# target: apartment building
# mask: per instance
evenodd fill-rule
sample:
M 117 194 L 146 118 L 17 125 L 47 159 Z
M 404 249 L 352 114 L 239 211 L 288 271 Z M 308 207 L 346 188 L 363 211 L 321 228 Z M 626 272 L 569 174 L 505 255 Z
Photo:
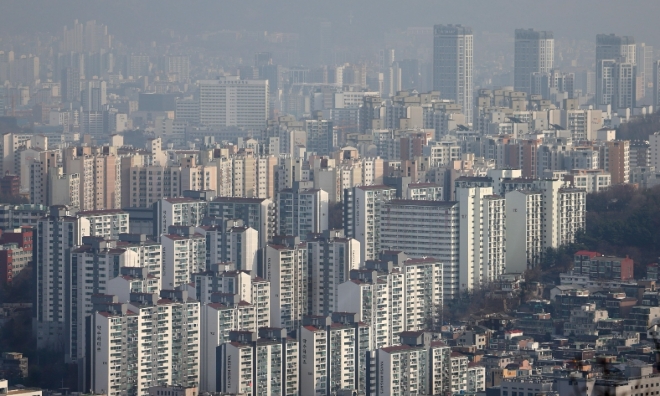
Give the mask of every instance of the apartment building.
M 528 185 L 519 190 L 513 190 L 506 193 L 506 223 L 507 227 L 506 250 L 507 273 L 519 273 L 537 265 L 544 251 L 550 247 L 554 248 L 574 241 L 577 233 L 585 227 L 586 209 L 586 190 L 575 188 L 563 187 L 563 182 L 555 179 L 535 180 Z
M 203 235 L 194 232 L 194 227 L 190 232 L 184 235 L 172 234 L 162 235 L 161 239 L 162 249 L 162 283 L 164 288 L 172 289 L 190 283 L 192 279 L 192 274 L 206 270 L 206 239 Z
M 130 293 L 148 293 L 150 294 L 159 293 L 161 289 L 161 283 L 160 279 L 150 274 L 148 268 L 142 266 L 140 267 L 120 267 L 118 276 L 106 281 L 107 285 L 105 294 L 113 295 L 117 297 L 119 303 L 126 303 L 130 302 Z
M 258 332 L 244 331 L 230 331 L 229 336 L 229 341 L 220 346 L 219 358 L 222 369 L 218 370 L 216 383 L 217 388 L 209 391 L 214 391 L 259 396 L 282 395 L 299 395 L 299 358 L 300 352 L 299 341 L 288 337 L 285 329 L 273 328 L 259 328 Z
M 254 229 L 258 232 L 259 238 L 259 247 L 262 248 L 277 234 L 277 214 L 275 208 L 275 204 L 272 200 L 264 198 L 219 197 L 208 203 L 208 216 L 224 219 L 239 219 L 243 221 L 243 225 Z
M 371 343 L 371 331 L 370 327 L 358 322 L 353 313 L 342 313 L 336 312 L 329 316 L 307 316 L 303 318 L 303 324 L 300 330 L 300 394 L 321 396 L 335 393 L 341 390 L 355 390 L 365 389 L 369 378 L 367 370 L 366 355 Z
M 460 286 L 461 290 L 470 290 L 495 281 L 505 270 L 506 265 L 505 256 L 506 227 L 505 206 L 505 200 L 503 196 L 493 195 L 493 187 L 470 187 L 466 188 L 457 188 L 456 193 L 459 204 L 459 227 Z
M 181 166 L 148 165 L 146 166 L 130 166 L 126 173 L 129 176 L 122 179 L 122 207 L 139 207 L 146 208 L 151 206 L 155 202 L 164 198 L 175 197 L 180 197 L 182 193 L 181 172 Z M 122 164 L 131 158 L 122 158 Z
M 121 234 L 118 239 L 118 246 L 124 249 L 133 251 L 137 253 L 139 257 L 139 261 L 148 271 L 150 275 L 162 280 L 163 261 L 162 250 L 162 244 L 156 242 L 147 238 L 146 234 Z
M 58 350 L 64 350 L 66 337 L 65 326 L 67 308 L 66 299 L 67 292 L 72 274 L 68 262 L 69 249 L 82 244 L 82 237 L 90 235 L 89 220 L 72 216 L 67 207 L 61 206 L 52 206 L 49 211 L 48 215 L 38 220 L 35 245 L 35 297 L 33 311 L 33 331 L 36 335 L 38 348 L 50 348 Z
M 88 211 L 81 211 L 77 213 L 78 217 L 87 219 L 90 223 L 90 236 L 101 237 L 107 239 L 118 239 L 120 234 L 129 233 L 129 214 L 119 209 L 108 209 L 110 210 Z
M 196 227 L 202 225 L 203 218 L 207 215 L 208 205 L 207 201 L 191 198 L 182 197 L 180 198 L 165 198 L 158 200 L 154 206 L 155 215 L 154 230 L 154 236 L 157 237 L 168 232 L 168 226 L 189 226 Z
M 343 209 L 345 235 L 356 239 L 360 244 L 360 258 L 361 262 L 376 259 L 381 246 L 381 234 L 380 230 L 382 211 L 382 205 L 389 200 L 396 198 L 396 189 L 383 185 L 374 185 L 372 186 L 360 186 L 344 190 Z
M 409 393 L 424 394 L 443 394 L 451 391 L 451 363 L 450 359 L 451 349 L 440 342 L 432 342 L 429 333 L 419 332 L 405 332 L 400 334 L 400 344 L 378 349 L 375 353 L 375 365 L 377 369 L 374 383 L 370 393 L 381 396 L 391 396 Z
M 303 316 L 309 313 L 308 293 L 309 289 L 308 264 L 307 243 L 300 243 L 299 238 L 291 238 L 294 240 L 289 245 L 269 244 L 264 248 L 264 260 L 263 277 L 270 282 L 271 288 L 270 300 L 271 314 L 272 326 L 286 328 L 289 332 L 294 331 L 300 327 Z
M 91 389 L 93 392 L 116 396 L 126 394 L 148 396 L 150 388 L 164 383 L 192 387 L 199 386 L 200 370 L 200 303 L 189 298 L 186 291 L 164 290 L 157 294 L 132 293 L 130 303 L 120 303 L 116 296 L 99 295 L 93 296 L 94 312 L 87 320 L 87 329 L 95 335 L 88 344 L 87 363 L 90 370 L 90 383 L 83 389 Z M 152 337 L 156 333 L 160 337 Z
M 234 264 L 237 270 L 242 271 L 253 271 L 256 276 L 259 244 L 259 238 L 258 231 L 250 227 L 243 226 L 243 220 L 227 220 L 220 226 L 201 226 L 196 228 L 197 232 L 206 238 L 206 246 L 207 250 L 206 261 L 207 268 L 216 263 L 230 262 Z
M 307 241 L 308 267 L 307 273 L 308 279 L 308 295 L 310 307 L 309 314 L 314 315 L 328 315 L 338 310 L 338 286 L 349 279 L 350 271 L 359 268 L 360 247 L 358 241 L 352 238 L 345 238 L 342 230 L 327 230 L 320 234 L 316 234 Z
M 278 235 L 283 235 L 300 237 L 302 240 L 306 240 L 309 234 L 318 234 L 328 229 L 328 193 L 322 190 L 313 189 L 310 182 L 302 183 L 294 182 L 294 187 L 291 189 L 286 189 L 278 192 L 277 206 L 278 212 Z
M 116 147 L 109 146 L 101 147 L 73 147 L 65 150 L 63 156 L 64 172 L 69 175 L 77 173 L 80 177 L 79 197 L 80 209 L 84 211 L 111 209 L 121 209 L 121 162 L 118 156 Z
M 66 283 L 67 306 L 65 323 L 67 339 L 66 338 L 65 360 L 74 363 L 80 362 L 84 358 L 85 318 L 93 312 L 92 296 L 96 294 L 108 294 L 108 281 L 120 275 L 120 267 L 140 267 L 139 257 L 136 252 L 117 248 L 115 241 L 105 241 L 103 237 L 85 236 L 82 240 L 82 245 L 71 248 L 69 256 L 70 276 Z
M 202 306 L 201 341 L 201 353 L 200 362 L 202 370 L 200 388 L 209 390 L 218 389 L 218 354 L 218 347 L 229 340 L 230 331 L 237 330 L 257 332 L 257 320 L 256 309 L 254 305 L 240 299 L 239 295 L 228 293 L 214 293 L 211 297 L 211 302 Z
M 459 203 L 450 201 L 392 200 L 381 206 L 380 233 L 380 243 L 379 250 L 386 250 L 403 251 L 407 256 L 417 258 L 432 257 L 442 264 L 443 270 L 443 290 L 445 299 L 451 299 L 459 293 Z
M 630 179 L 630 141 L 608 141 L 599 146 L 600 154 L 600 164 L 599 168 L 611 174 L 611 181 L 612 185 L 629 183 Z

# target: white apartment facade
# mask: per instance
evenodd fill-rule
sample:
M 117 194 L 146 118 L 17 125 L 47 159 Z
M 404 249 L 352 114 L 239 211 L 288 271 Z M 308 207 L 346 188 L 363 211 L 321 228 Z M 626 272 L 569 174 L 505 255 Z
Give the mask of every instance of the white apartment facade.
M 129 214 L 121 210 L 113 209 L 108 210 L 92 211 L 82 211 L 77 213 L 79 217 L 87 219 L 90 223 L 90 236 L 96 236 L 108 239 L 119 239 L 119 234 L 128 233 L 129 231 Z
M 168 235 L 161 236 L 162 250 L 162 278 L 163 287 L 167 289 L 171 289 L 188 284 L 192 278 L 192 274 L 206 270 L 206 238 L 199 234 L 191 235 L 187 237 L 178 235 Z
M 493 195 L 493 187 L 460 187 L 455 191 L 459 202 L 460 243 L 460 290 L 470 290 L 495 281 L 505 270 L 505 248 L 506 232 L 505 201 L 504 197 Z
M 131 303 L 125 304 L 119 303 L 114 296 L 103 296 L 107 301 L 96 301 L 94 311 L 90 319 L 90 328 L 95 330 L 89 357 L 92 370 L 90 374 L 91 380 L 88 388 L 94 392 L 115 396 L 130 394 L 145 396 L 149 395 L 149 388 L 163 383 L 194 387 L 199 386 L 200 368 L 200 303 L 188 298 L 186 291 L 164 291 L 159 294 L 131 294 Z
M 270 281 L 271 289 L 270 297 L 271 317 L 271 322 L 274 327 L 285 328 L 289 331 L 294 331 L 300 327 L 303 316 L 308 313 L 308 265 L 307 244 L 304 243 L 289 247 L 283 245 L 269 244 L 265 247 L 264 256 L 264 278 Z

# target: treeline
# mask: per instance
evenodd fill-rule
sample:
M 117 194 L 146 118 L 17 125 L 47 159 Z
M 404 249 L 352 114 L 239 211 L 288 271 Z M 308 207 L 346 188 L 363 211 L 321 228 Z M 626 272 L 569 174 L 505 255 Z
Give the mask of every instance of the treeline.
M 660 112 L 656 112 L 649 115 L 643 116 L 639 116 L 632 118 L 630 122 L 622 124 L 617 128 L 617 139 L 622 140 L 648 140 L 649 136 L 650 135 L 660 130 Z
M 660 254 L 660 186 L 650 189 L 638 189 L 630 185 L 620 185 L 596 194 L 588 194 L 587 199 L 587 206 L 586 229 L 578 235 L 577 243 L 590 250 L 594 250 L 607 255 L 630 256 L 635 262 L 635 276 L 645 276 L 646 264 L 658 262 Z

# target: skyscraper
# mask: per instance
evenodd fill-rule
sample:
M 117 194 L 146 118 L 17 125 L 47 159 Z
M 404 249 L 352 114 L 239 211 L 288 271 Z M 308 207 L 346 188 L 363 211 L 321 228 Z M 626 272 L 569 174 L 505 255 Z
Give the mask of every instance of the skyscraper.
M 606 105 L 611 103 L 611 96 L 608 92 L 607 76 L 608 70 L 603 64 L 603 61 L 618 61 L 624 63 L 636 64 L 636 47 L 634 38 L 630 36 L 621 36 L 598 34 L 596 40 L 596 97 L 595 101 L 596 105 Z
M 636 49 L 637 83 L 636 81 L 637 97 L 638 100 L 651 94 L 652 90 L 650 88 L 653 81 L 653 72 L 654 50 L 653 46 L 648 45 L 644 43 L 638 43 Z
M 62 70 L 61 83 L 62 90 L 61 88 L 62 101 L 63 103 L 72 102 L 76 102 L 80 100 L 80 71 L 71 67 L 67 67 Z
M 654 109 L 657 109 L 660 104 L 660 60 L 653 62 L 653 103 Z
M 441 98 L 453 100 L 462 106 L 463 112 L 467 120 L 472 120 L 473 95 L 473 36 L 471 28 L 458 25 L 434 25 L 434 46 L 433 89 L 440 91 Z
M 515 29 L 515 36 L 514 75 L 514 90 L 525 92 L 531 95 L 531 77 L 533 73 L 549 73 L 553 67 L 554 59 L 554 43 L 553 32 L 549 31 L 536 31 L 532 29 Z

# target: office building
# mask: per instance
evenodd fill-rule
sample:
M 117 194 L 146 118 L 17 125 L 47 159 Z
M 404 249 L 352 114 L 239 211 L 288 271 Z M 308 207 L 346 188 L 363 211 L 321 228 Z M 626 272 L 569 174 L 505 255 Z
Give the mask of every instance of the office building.
M 190 79 L 190 60 L 188 56 L 180 55 L 171 55 L 166 57 L 166 72 L 171 75 L 175 77 L 176 81 L 185 82 Z
M 549 31 L 536 31 L 532 29 L 515 29 L 515 36 L 514 73 L 514 91 L 525 92 L 529 95 L 532 95 L 531 82 L 533 73 L 548 73 L 552 70 L 554 63 L 554 39 L 553 32 Z
M 472 122 L 473 106 L 473 36 L 471 28 L 458 25 L 434 25 L 433 61 L 433 89 L 439 91 L 442 99 L 454 100 L 456 104 L 460 105 L 467 121 Z
M 70 67 L 66 67 L 62 69 L 61 82 L 61 95 L 63 103 L 72 103 L 80 101 L 81 86 L 80 75 L 80 70 Z
M 107 102 L 106 81 L 96 80 L 84 82 L 80 95 L 81 95 L 81 103 L 83 112 L 100 112 L 104 111 Z
M 269 86 L 267 80 L 241 80 L 237 77 L 221 77 L 216 80 L 203 80 L 198 82 L 199 88 L 199 120 L 202 125 L 218 128 L 233 127 L 244 128 L 250 130 L 261 130 L 265 128 L 269 114 Z

